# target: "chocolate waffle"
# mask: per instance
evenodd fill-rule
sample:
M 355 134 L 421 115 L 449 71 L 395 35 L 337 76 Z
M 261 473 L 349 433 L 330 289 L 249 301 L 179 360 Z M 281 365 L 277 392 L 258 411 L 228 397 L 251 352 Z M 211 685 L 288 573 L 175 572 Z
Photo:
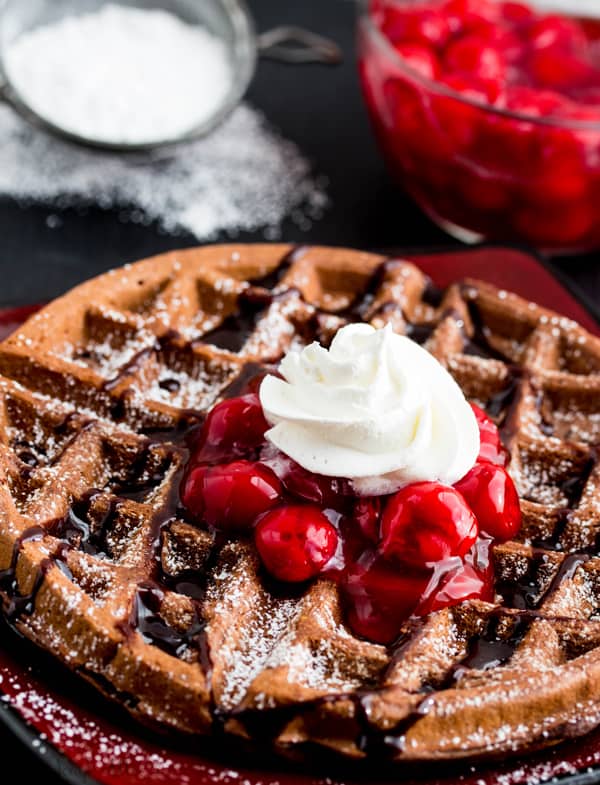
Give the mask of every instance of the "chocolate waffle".
M 0 464 L 0 585 L 4 614 L 12 625 L 148 724 L 188 734 L 231 734 L 290 753 L 313 743 L 348 757 L 396 761 L 476 758 L 530 749 L 582 734 L 600 724 L 600 489 L 596 444 L 600 443 L 600 341 L 571 321 L 483 282 L 463 281 L 438 292 L 413 264 L 343 249 L 258 245 L 209 247 L 168 254 L 113 271 L 79 287 L 42 310 L 0 346 L 1 435 Z M 494 546 L 496 602 L 469 601 L 406 623 L 398 640 L 388 648 L 356 637 L 347 626 L 337 586 L 326 578 L 289 593 L 264 581 L 253 546 L 242 539 L 222 540 L 185 519 L 177 494 L 188 454 L 185 439 L 215 402 L 240 392 L 289 348 L 317 339 L 326 344 L 342 324 L 361 319 L 381 327 L 385 322 L 423 344 L 451 371 L 467 395 L 497 420 L 511 457 L 509 469 L 521 496 L 524 524 L 518 540 Z

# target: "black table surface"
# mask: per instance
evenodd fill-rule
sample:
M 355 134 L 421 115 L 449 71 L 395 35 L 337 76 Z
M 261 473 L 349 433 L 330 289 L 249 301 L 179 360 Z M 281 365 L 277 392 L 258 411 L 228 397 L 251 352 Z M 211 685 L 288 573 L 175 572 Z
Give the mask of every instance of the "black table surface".
M 336 68 L 312 65 L 292 66 L 262 61 L 247 96 L 286 137 L 296 142 L 313 163 L 316 171 L 329 177 L 330 210 L 306 233 L 290 223 L 282 227 L 284 240 L 351 246 L 368 249 L 446 247 L 457 244 L 429 221 L 418 208 L 391 183 L 376 149 L 360 97 L 356 74 L 354 44 L 355 5 L 351 0 L 248 0 L 260 32 L 282 23 L 299 24 L 335 39 L 344 50 L 345 62 Z M 46 220 L 53 211 L 42 207 L 22 208 L 11 202 L 0 202 L 0 304 L 11 305 L 43 301 L 58 295 L 74 284 L 117 265 L 169 249 L 196 244 L 192 237 L 161 235 L 155 228 L 121 223 L 116 214 L 93 209 L 63 212 L 61 228 L 50 229 Z M 557 260 L 562 272 L 595 302 L 600 302 L 600 254 Z M 47 785 L 57 785 L 62 781 L 0 727 L 0 747 L 12 750 L 11 757 L 21 778 L 28 782 L 36 775 Z M 261 240 L 261 233 L 240 235 L 239 240 Z

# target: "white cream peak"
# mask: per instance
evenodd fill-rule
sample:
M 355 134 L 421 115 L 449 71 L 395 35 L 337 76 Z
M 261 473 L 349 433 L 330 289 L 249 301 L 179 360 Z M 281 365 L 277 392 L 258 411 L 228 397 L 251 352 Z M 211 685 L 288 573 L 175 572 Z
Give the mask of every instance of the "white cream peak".
M 266 434 L 267 440 L 310 472 L 351 479 L 356 492 L 365 496 L 390 493 L 407 484 L 419 481 L 437 481 L 450 485 L 462 478 L 474 465 L 479 451 L 480 441 L 476 417 L 458 385 L 444 367 L 426 350 L 408 338 L 394 333 L 390 324 L 380 330 L 363 323 L 347 325 L 338 331 L 329 350 L 315 342 L 300 351 L 292 350 L 282 359 L 279 369 L 282 379 L 269 374 L 261 384 L 260 399 L 267 420 L 273 426 Z

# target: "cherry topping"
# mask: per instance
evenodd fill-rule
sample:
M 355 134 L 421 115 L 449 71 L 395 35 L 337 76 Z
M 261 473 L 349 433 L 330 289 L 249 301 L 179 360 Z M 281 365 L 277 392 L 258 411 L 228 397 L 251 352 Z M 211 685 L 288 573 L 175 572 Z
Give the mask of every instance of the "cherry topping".
M 281 499 L 281 485 L 274 473 L 268 467 L 245 460 L 239 460 L 231 463 L 212 466 L 204 465 L 193 467 L 184 480 L 181 496 L 183 504 L 196 519 L 216 528 L 224 530 L 241 530 L 250 528 L 259 515 L 274 507 Z
M 337 548 L 338 538 L 336 530 L 319 508 L 313 505 L 281 507 L 266 513 L 259 521 L 255 530 L 255 543 L 262 562 L 271 575 L 279 580 L 287 582 L 302 582 L 317 576 L 333 556 Z
M 258 395 L 253 393 L 222 401 L 211 410 L 205 421 L 195 445 L 192 462 L 196 463 L 217 459 L 223 459 L 242 456 L 257 448 L 263 442 L 265 431 L 270 427 L 265 419 Z
M 475 403 L 470 403 L 471 407 L 476 417 L 479 429 L 480 439 L 480 451 L 477 460 L 493 463 L 501 465 L 506 465 L 508 456 L 507 452 L 501 442 L 500 435 L 497 426 L 489 416 L 479 407 Z
M 389 499 L 383 513 L 381 525 L 381 552 L 388 559 L 419 568 L 455 556 L 463 556 L 472 546 L 478 535 L 477 521 L 461 494 L 453 488 L 433 482 L 422 482 L 405 487 Z
M 482 530 L 494 538 L 503 541 L 510 539 L 516 535 L 521 525 L 521 514 L 518 495 L 512 480 L 504 468 L 493 464 L 484 462 L 476 464 L 466 476 L 454 486 L 463 495 L 478 519 L 479 525 Z
M 385 644 L 390 643 L 397 637 L 404 621 L 411 616 L 421 599 L 431 578 L 427 572 L 414 571 L 391 563 L 381 556 L 369 554 L 350 567 L 344 585 L 344 592 L 347 602 L 347 613 L 349 625 L 355 633 L 376 642 Z

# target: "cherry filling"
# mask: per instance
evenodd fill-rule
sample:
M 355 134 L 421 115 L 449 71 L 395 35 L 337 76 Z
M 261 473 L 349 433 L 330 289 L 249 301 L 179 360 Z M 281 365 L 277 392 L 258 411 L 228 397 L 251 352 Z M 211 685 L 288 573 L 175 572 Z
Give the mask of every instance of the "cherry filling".
M 600 194 L 600 25 L 597 20 L 576 19 L 535 9 L 524 3 L 496 0 L 370 0 L 370 23 L 360 23 L 360 74 L 367 105 L 389 166 L 426 210 L 445 223 L 489 238 L 524 240 L 539 247 L 586 249 L 600 245 L 600 223 L 597 205 Z M 382 33 L 394 51 L 381 43 Z
M 181 487 L 181 501 L 193 522 L 224 532 L 227 536 L 251 536 L 264 569 L 273 579 L 286 583 L 305 582 L 322 575 L 339 583 L 345 603 L 347 620 L 354 633 L 385 645 L 395 639 L 409 616 L 420 616 L 474 598 L 490 602 L 494 595 L 494 579 L 490 553 L 491 542 L 507 540 L 517 535 L 521 522 L 518 494 L 504 467 L 507 457 L 494 422 L 473 404 L 480 431 L 481 451 L 474 468 L 452 488 L 435 482 L 414 483 L 386 497 L 356 497 L 348 480 L 311 474 L 265 441 L 267 427 L 257 395 L 251 394 L 221 402 L 210 412 L 192 447 L 190 459 Z

